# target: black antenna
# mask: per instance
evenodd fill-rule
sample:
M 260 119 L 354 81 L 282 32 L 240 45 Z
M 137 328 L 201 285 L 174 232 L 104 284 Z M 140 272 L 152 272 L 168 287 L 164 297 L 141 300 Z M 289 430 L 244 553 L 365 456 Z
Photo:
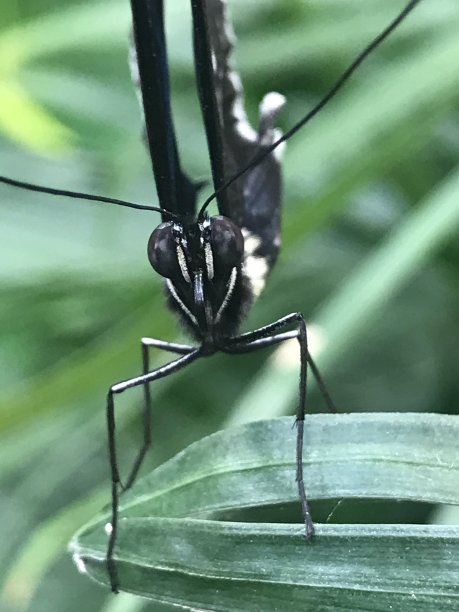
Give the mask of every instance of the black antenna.
M 281 144 L 286 141 L 291 137 L 315 116 L 336 94 L 363 62 L 400 24 L 416 6 L 422 0 L 411 0 L 399 14 L 370 44 L 368 44 L 337 80 L 324 97 L 299 121 L 283 135 L 260 153 L 256 155 L 248 165 L 244 167 L 229 179 L 218 189 L 210 196 L 206 200 L 200 210 L 198 217 L 202 218 L 208 206 L 220 193 L 226 189 L 249 170 L 256 166 Z
M 0 182 L 9 185 L 23 189 L 36 192 L 45 193 L 58 196 L 64 196 L 72 198 L 109 203 L 140 210 L 147 210 L 161 213 L 174 219 L 180 218 L 179 216 L 174 214 L 159 207 L 149 206 L 130 202 L 114 198 L 72 191 L 41 186 L 8 178 L 9 177 L 0 176 Z

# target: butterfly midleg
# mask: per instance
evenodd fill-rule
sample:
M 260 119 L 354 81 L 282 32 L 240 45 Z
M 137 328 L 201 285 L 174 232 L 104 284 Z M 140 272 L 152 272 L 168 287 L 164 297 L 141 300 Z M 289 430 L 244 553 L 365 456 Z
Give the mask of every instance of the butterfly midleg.
M 113 558 L 113 554 L 117 536 L 119 492 L 120 481 L 117 457 L 115 430 L 115 411 L 114 396 L 123 392 L 128 389 L 143 385 L 145 387 L 147 383 L 163 378 L 181 369 L 198 358 L 200 355 L 200 349 L 195 349 L 191 352 L 154 370 L 110 386 L 107 396 L 107 418 L 109 457 L 110 464 L 112 489 L 111 518 L 111 527 L 106 557 L 107 569 L 111 586 L 113 592 L 118 592 L 119 583 L 116 569 Z
M 306 324 L 302 313 L 292 313 L 270 324 L 231 339 L 225 349 L 229 352 L 246 352 L 266 346 L 277 344 L 282 341 L 296 337 L 300 345 L 300 364 L 299 397 L 296 418 L 297 434 L 296 457 L 296 478 L 304 522 L 306 539 L 310 539 L 314 533 L 314 528 L 304 483 L 303 458 L 304 428 L 307 379 L 308 349 Z M 292 324 L 297 324 L 296 334 L 287 333 L 271 336 L 272 333 Z

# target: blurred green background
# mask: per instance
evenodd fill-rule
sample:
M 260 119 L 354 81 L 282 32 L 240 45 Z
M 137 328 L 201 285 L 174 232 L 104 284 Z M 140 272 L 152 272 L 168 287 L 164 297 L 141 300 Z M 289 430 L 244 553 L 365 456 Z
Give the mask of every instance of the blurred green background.
M 459 8 L 456 0 L 425 0 L 396 34 L 372 56 L 337 99 L 288 144 L 284 158 L 284 207 L 283 252 L 267 287 L 243 328 L 249 329 L 295 310 L 303 311 L 316 332 L 312 346 L 340 411 L 430 411 L 456 414 L 459 394 L 459 249 L 456 237 L 459 224 Z M 0 583 L 3 587 L 2 610 L 124 611 L 141 606 L 135 599 L 115 598 L 77 573 L 64 547 L 71 533 L 110 499 L 103 398 L 110 384 L 140 371 L 140 336 L 185 340 L 163 303 L 161 281 L 153 274 L 146 257 L 146 242 L 158 219 L 152 214 L 29 193 L 0 185 L 1 208 L 0 397 Z M 2 3 L 0 23 L 0 173 L 21 180 L 156 204 L 156 195 L 146 153 L 141 142 L 139 110 L 127 68 L 129 1 L 10 0 Z M 367 42 L 401 10 L 401 0 L 263 0 L 238 0 L 231 3 L 238 40 L 236 59 L 245 85 L 247 110 L 254 123 L 261 95 L 273 89 L 286 94 L 288 102 L 278 122 L 286 130 L 314 104 Z M 288 355 L 264 351 L 239 358 L 216 356 L 156 385 L 150 467 L 169 457 L 189 443 L 228 424 L 294 412 L 298 370 Z M 166 1 L 174 105 L 181 152 L 186 170 L 197 179 L 210 176 L 192 69 L 188 0 Z M 360 522 L 421 522 L 448 518 L 428 505 L 343 503 L 332 520 Z M 123 465 L 127 466 L 139 443 L 141 394 L 134 391 L 121 401 L 118 414 Z M 325 410 L 315 389 L 308 404 L 311 412 Z M 325 520 L 330 508 L 317 507 L 316 520 Z M 155 355 L 152 362 L 159 364 L 166 356 Z

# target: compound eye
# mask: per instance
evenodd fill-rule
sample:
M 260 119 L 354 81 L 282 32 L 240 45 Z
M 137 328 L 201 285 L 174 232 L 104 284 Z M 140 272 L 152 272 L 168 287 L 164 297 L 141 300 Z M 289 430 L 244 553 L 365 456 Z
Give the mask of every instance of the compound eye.
M 173 222 L 166 222 L 159 225 L 152 233 L 149 239 L 147 248 L 148 258 L 154 270 L 162 276 L 168 278 L 173 278 L 180 274 L 180 268 L 177 257 L 177 245 L 174 237 L 173 226 Z
M 214 264 L 218 267 L 231 268 L 237 265 L 241 262 L 244 251 L 244 241 L 241 230 L 229 218 L 222 216 L 215 216 L 210 218 L 210 242 L 214 258 Z

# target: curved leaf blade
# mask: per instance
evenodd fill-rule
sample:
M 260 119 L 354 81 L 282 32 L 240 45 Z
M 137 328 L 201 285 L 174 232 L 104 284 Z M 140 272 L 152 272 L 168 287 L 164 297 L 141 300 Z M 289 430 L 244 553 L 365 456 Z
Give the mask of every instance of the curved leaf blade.
M 247 524 L 158 518 L 128 518 L 120 524 L 120 547 L 124 551 L 118 566 L 120 580 L 123 587 L 159 602 L 177 605 L 185 609 L 238 610 L 295 610 L 304 609 L 337 610 L 388 610 L 393 606 L 408 611 L 442 609 L 459 610 L 459 594 L 457 590 L 457 577 L 459 569 L 459 529 L 455 527 L 395 526 L 319 526 L 314 543 L 306 544 L 300 525 Z M 81 539 L 80 561 L 91 576 L 107 584 L 104 556 L 106 542 L 99 528 Z
M 304 452 L 305 480 L 309 497 L 313 499 L 360 498 L 417 500 L 435 503 L 459 503 L 459 454 L 456 449 L 459 432 L 459 417 L 431 414 L 382 413 L 372 414 L 311 415 L 306 420 Z M 121 507 L 123 516 L 152 516 L 215 518 L 223 511 L 296 501 L 295 464 L 296 434 L 293 417 L 261 421 L 211 435 L 190 446 L 137 483 L 123 498 Z
M 319 606 L 324 610 L 372 609 L 385 610 L 396 604 L 407 610 L 431 610 L 434 602 L 439 608 L 459 609 L 459 593 L 456 586 L 459 563 L 459 526 L 386 525 L 319 525 L 313 543 L 305 543 L 302 525 L 267 524 L 215 521 L 224 511 L 296 501 L 294 437 L 292 417 L 253 423 L 214 434 L 195 443 L 137 483 L 122 499 L 116 558 L 122 589 L 186 609 L 243 610 L 299 609 L 298 605 Z M 459 454 L 455 448 L 459 429 L 459 417 L 429 414 L 383 414 L 314 415 L 306 418 L 305 475 L 310 499 L 347 497 L 401 499 L 459 504 Z M 103 513 L 77 534 L 70 545 L 80 569 L 107 585 L 105 558 L 107 542 L 105 527 L 108 515 Z

